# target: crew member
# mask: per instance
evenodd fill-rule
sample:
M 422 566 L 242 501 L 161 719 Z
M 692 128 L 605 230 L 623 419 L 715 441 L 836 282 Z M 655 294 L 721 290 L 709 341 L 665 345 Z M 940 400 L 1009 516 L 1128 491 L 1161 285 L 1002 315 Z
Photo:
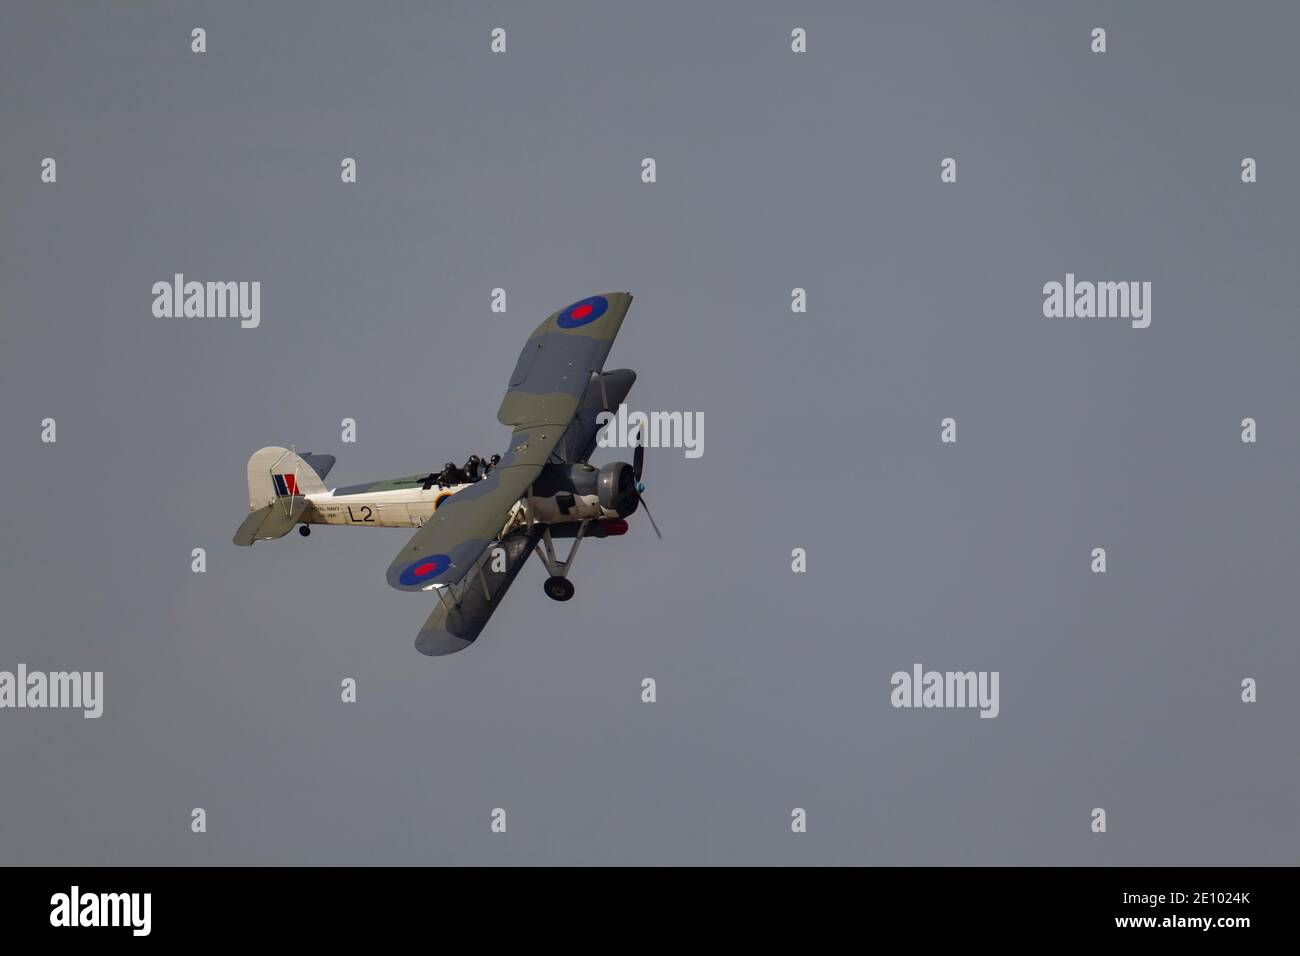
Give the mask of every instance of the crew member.
M 465 483 L 465 476 L 461 469 L 456 466 L 454 462 L 447 462 L 438 480 L 439 486 L 444 487 Z

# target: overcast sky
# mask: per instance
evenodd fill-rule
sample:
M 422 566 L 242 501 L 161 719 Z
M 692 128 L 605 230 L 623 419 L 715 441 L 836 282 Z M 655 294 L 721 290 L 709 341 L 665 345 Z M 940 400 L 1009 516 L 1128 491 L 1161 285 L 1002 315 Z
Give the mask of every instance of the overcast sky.
M 69 711 L 0 710 L 0 862 L 25 864 L 698 864 L 1293 864 L 1300 845 L 1297 436 L 1296 13 L 1279 4 L 563 4 L 8 4 L 0 20 L 0 391 L 5 493 L 0 515 L 0 669 L 104 671 L 104 717 Z M 704 414 L 704 456 L 652 449 L 644 480 L 664 541 L 637 515 L 627 536 L 583 545 L 566 605 L 545 598 L 540 563 L 526 568 L 477 645 L 436 660 L 412 648 L 431 599 L 389 589 L 384 574 L 409 532 L 328 527 L 239 550 L 230 538 L 247 512 L 246 458 L 268 443 L 338 456 L 331 485 L 404 475 L 506 448 L 496 411 L 522 343 L 541 318 L 579 298 L 617 289 L 636 297 L 608 363 L 639 372 L 630 407 Z M 153 317 L 151 285 L 178 272 L 197 280 L 261 281 L 261 324 Z M 1066 277 L 1152 282 L 1152 324 L 1044 318 L 1042 286 Z M 1000 672 L 1000 714 L 892 708 L 890 674 L 925 668 Z M 958 182 L 939 182 L 942 158 L 958 159 Z M 489 52 L 491 28 L 507 29 L 507 53 Z M 1107 548 L 1107 573 L 1089 572 L 1092 548 Z M 790 52 L 792 28 L 807 28 L 808 53 Z M 340 183 L 342 158 L 357 159 L 358 183 Z M 939 442 L 943 418 L 957 419 L 957 444 Z M 1258 420 L 1258 443 L 1239 441 L 1245 416 Z M 808 313 L 791 313 L 792 288 L 807 289 Z M 791 833 L 792 808 L 807 809 L 808 833 Z M 508 290 L 508 312 L 488 310 L 494 287 Z M 1245 156 L 1258 160 L 1259 182 L 1240 182 Z M 792 548 L 807 549 L 807 574 L 791 573 Z M 207 53 L 190 52 L 192 28 L 207 29 Z M 42 158 L 57 159 L 57 183 L 40 182 Z M 1092 808 L 1107 809 L 1107 833 L 1090 832 Z M 1096 26 L 1107 28 L 1107 53 L 1088 50 Z M 192 808 L 207 810 L 207 833 L 190 832 Z M 1245 677 L 1258 679 L 1258 703 L 1240 701 Z M 489 832 L 495 807 L 508 811 L 507 833 Z M 57 443 L 39 441 L 45 417 L 57 419 Z M 643 158 L 656 159 L 657 183 L 640 182 Z M 358 681 L 357 703 L 339 700 L 345 677 Z M 640 701 L 644 677 L 657 680 L 657 703 Z M 351 417 L 359 440 L 340 443 L 340 420 Z M 207 572 L 191 573 L 194 547 L 207 549 Z

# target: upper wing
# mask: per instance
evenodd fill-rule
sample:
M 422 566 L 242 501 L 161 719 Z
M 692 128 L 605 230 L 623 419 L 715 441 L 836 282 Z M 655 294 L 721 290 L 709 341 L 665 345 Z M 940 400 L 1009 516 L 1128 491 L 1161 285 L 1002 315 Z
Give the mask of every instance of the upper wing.
M 462 580 L 501 531 L 509 511 L 537 477 L 572 420 L 593 373 L 600 371 L 633 297 L 626 293 L 613 293 L 585 298 L 553 314 L 532 333 L 519 359 L 497 417 L 504 424 L 515 426 L 509 448 L 490 475 L 450 498 L 412 538 L 387 569 L 388 584 L 400 590 L 426 590 L 435 585 L 450 585 Z
M 535 329 L 521 353 L 497 416 L 504 425 L 518 426 L 540 423 L 568 425 L 589 383 L 592 372 L 600 372 L 633 298 L 629 293 L 609 293 L 583 299 L 551 315 Z
M 614 413 L 624 401 L 636 379 L 636 373 L 629 369 L 620 369 L 602 373 L 592 378 L 574 416 L 554 454 L 563 462 L 574 463 L 587 461 L 596 447 L 600 429 L 599 416 L 605 412 Z
M 485 550 L 498 537 L 510 510 L 539 475 L 550 452 L 564 432 L 563 426 L 540 425 L 530 429 L 516 429 L 512 436 L 512 445 L 489 475 L 448 499 L 412 537 L 387 569 L 387 582 L 394 588 L 410 591 L 426 590 L 436 585 L 450 585 L 462 580 Z

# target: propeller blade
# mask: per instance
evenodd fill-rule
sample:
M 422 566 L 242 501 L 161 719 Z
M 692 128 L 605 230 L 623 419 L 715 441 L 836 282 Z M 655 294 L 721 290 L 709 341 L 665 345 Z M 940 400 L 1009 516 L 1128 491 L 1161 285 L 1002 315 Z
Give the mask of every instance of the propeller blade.
M 646 514 L 658 538 L 662 541 L 662 535 L 648 507 L 648 505 L 644 498 L 644 496 L 639 494 L 638 499 Z
M 633 460 L 633 473 L 638 482 L 640 482 L 643 470 L 645 455 L 645 447 L 641 439 L 640 429 L 638 429 Z

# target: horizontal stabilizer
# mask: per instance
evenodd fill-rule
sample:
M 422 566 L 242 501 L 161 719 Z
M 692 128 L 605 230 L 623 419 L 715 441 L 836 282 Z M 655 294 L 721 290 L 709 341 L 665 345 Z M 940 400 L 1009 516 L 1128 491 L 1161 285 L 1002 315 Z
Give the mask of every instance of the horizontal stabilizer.
M 291 531 L 310 504 L 305 498 L 297 497 L 265 506 L 250 513 L 240 526 L 233 539 L 234 543 L 240 546 L 251 546 L 256 540 L 268 540 L 281 537 Z

